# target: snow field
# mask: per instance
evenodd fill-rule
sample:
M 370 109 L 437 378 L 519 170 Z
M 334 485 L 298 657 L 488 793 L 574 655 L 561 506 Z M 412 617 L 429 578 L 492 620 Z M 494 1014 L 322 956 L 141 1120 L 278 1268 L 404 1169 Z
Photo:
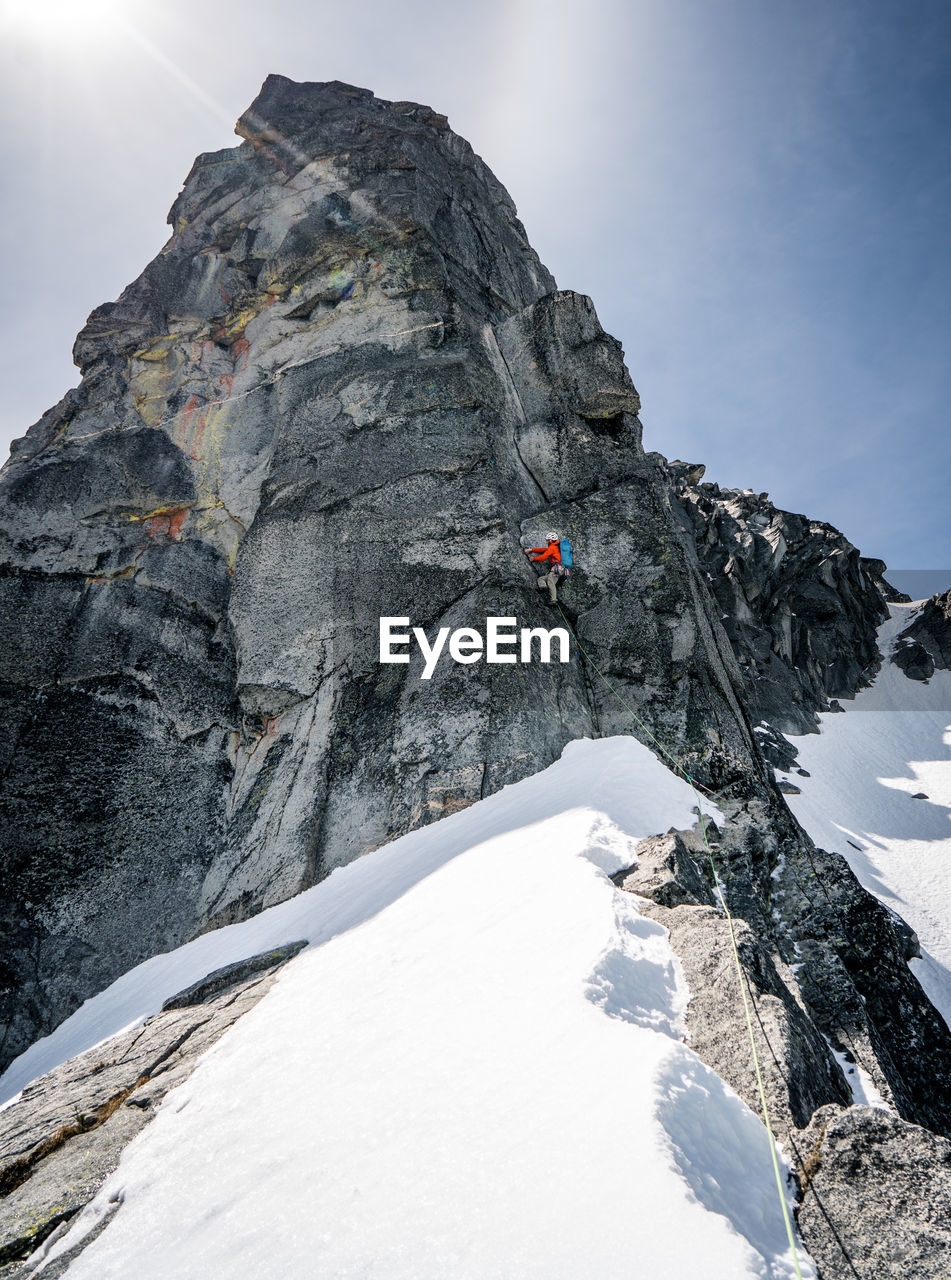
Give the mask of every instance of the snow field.
M 167 1096 L 156 1119 L 128 1148 L 116 1173 L 48 1256 L 55 1257 L 122 1203 L 105 1230 L 68 1269 L 70 1280 L 313 1277 L 355 1280 L 634 1279 L 789 1280 L 793 1272 L 764 1129 L 755 1116 L 680 1040 L 688 994 L 664 929 L 639 914 L 636 899 L 615 889 L 605 874 L 629 865 L 637 838 L 692 821 L 693 792 L 633 739 L 573 743 L 553 768 L 337 871 L 301 897 L 218 934 L 216 964 L 304 935 L 314 944 L 283 969 L 271 991 L 206 1054 L 189 1080 Z M 67 1040 L 74 1043 L 135 1011 L 130 988 L 142 989 L 138 1013 L 207 971 L 207 954 L 186 961 L 187 948 L 137 969 L 79 1012 Z M 815 1273 L 801 1253 L 804 1277 Z
M 910 680 L 886 658 L 899 632 L 908 625 L 914 605 L 891 605 L 889 619 L 880 630 L 878 643 L 886 659 L 873 686 L 844 704 L 846 712 L 821 716 L 821 734 L 795 738 L 800 763 L 812 776 L 787 775 L 803 792 L 785 797 L 792 811 L 818 846 L 843 854 L 863 886 L 903 917 L 919 936 L 923 958 L 911 961 L 911 967 L 932 1002 L 951 1026 L 951 672 L 937 671 L 927 684 Z M 928 799 L 912 798 L 921 791 Z

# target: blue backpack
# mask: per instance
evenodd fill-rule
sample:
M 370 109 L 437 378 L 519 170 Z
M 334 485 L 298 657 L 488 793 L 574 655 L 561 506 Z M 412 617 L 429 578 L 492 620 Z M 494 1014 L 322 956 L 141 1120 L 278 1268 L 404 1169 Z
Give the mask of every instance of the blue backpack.
M 568 567 L 573 566 L 573 553 L 572 544 L 570 540 L 566 538 L 561 540 L 559 544 L 560 548 L 561 562 L 563 566 Z

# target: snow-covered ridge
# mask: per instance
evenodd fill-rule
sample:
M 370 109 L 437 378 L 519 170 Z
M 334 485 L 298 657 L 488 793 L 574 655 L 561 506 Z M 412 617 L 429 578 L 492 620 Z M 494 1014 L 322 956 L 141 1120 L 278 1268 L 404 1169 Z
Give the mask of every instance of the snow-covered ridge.
M 248 920 L 210 932 L 177 949 L 141 963 L 83 1005 L 51 1034 L 35 1043 L 0 1076 L 0 1103 L 8 1100 L 31 1080 L 160 1010 L 162 1002 L 219 967 L 301 938 L 317 946 L 363 923 L 454 857 L 496 836 L 517 831 L 547 817 L 579 808 L 597 812 L 626 836 L 591 844 L 587 854 L 611 873 L 631 864 L 635 842 L 650 832 L 694 823 L 694 793 L 633 739 L 571 742 L 556 765 L 467 809 L 391 843 L 351 866 L 339 867 L 319 885 Z M 709 805 L 708 812 L 719 817 L 717 807 Z
M 190 1080 L 168 1095 L 155 1120 L 127 1150 L 116 1173 L 48 1256 L 50 1260 L 122 1207 L 69 1269 L 69 1277 L 283 1277 L 308 1273 L 342 1278 L 543 1277 L 547 1280 L 639 1276 L 785 1279 L 794 1275 L 762 1124 L 681 1039 L 688 993 L 664 928 L 639 913 L 636 898 L 616 890 L 607 875 L 630 865 L 638 838 L 693 821 L 694 793 L 635 740 L 627 738 L 573 743 L 551 769 L 367 856 L 289 903 L 144 964 L 86 1005 L 45 1046 L 46 1062 L 152 1011 L 166 995 L 213 966 L 295 937 L 309 936 L 313 945 L 283 970 L 270 993 L 205 1055 Z

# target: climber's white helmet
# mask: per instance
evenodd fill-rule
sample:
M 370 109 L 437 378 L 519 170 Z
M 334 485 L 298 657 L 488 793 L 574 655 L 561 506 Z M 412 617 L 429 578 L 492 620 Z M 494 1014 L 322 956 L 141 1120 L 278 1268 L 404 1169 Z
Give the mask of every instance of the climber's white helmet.
M 556 532 L 549 532 L 546 536 L 548 542 L 550 543 L 560 541 L 560 535 Z

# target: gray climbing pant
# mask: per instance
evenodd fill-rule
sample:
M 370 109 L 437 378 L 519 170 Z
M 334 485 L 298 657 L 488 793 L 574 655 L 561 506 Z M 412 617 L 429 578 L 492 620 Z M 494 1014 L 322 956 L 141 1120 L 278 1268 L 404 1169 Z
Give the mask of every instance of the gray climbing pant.
M 547 587 L 552 605 L 558 603 L 557 589 L 564 575 L 560 570 L 560 566 L 553 566 L 551 570 L 546 574 L 538 578 L 538 583 L 539 589 L 543 589 Z

